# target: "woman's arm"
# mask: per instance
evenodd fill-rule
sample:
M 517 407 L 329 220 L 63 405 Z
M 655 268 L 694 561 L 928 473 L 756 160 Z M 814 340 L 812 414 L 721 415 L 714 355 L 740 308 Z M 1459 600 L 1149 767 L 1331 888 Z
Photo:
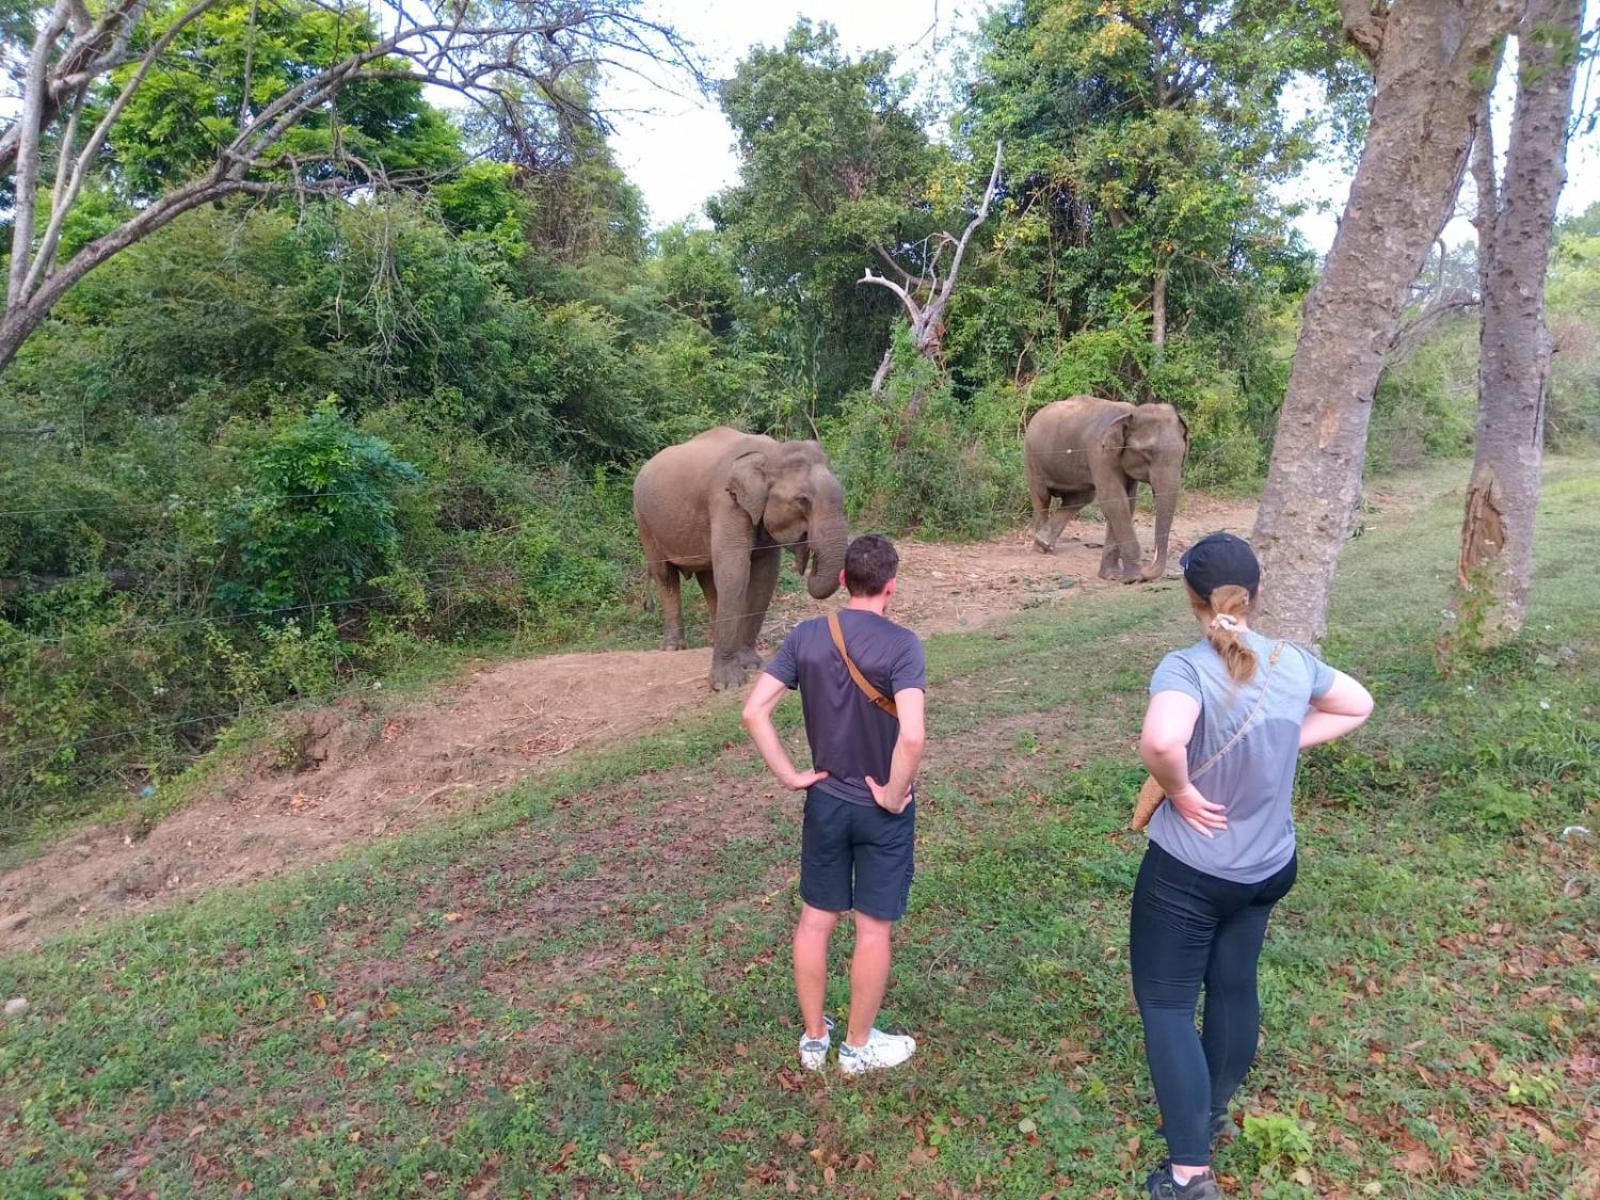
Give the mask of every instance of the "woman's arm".
M 1184 820 L 1206 837 L 1214 836 L 1213 831 L 1227 829 L 1224 806 L 1207 800 L 1188 779 L 1187 748 L 1201 710 L 1199 702 L 1185 692 L 1161 691 L 1152 695 L 1146 714 L 1140 741 L 1141 759 Z
M 1359 682 L 1344 673 L 1336 671 L 1334 681 L 1326 693 L 1312 700 L 1302 725 L 1299 745 L 1302 750 L 1341 737 L 1362 725 L 1372 712 L 1374 704 L 1372 696 Z

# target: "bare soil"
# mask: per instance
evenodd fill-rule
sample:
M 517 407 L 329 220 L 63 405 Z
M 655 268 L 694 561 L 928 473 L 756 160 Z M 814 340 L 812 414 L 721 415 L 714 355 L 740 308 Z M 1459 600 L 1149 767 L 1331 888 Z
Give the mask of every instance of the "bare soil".
M 200 794 L 146 832 L 121 823 L 89 827 L 0 878 L 0 951 L 19 948 L 94 919 L 144 910 L 200 890 L 262 878 L 332 857 L 354 843 L 383 838 L 474 804 L 493 791 L 558 764 L 573 750 L 636 736 L 712 704 L 733 705 L 737 698 L 708 688 L 709 650 L 703 647 L 680 652 L 640 651 L 565 654 L 477 666 L 424 700 L 381 714 L 357 700 L 290 715 L 252 759 L 219 774 Z M 1069 524 L 1054 554 L 1039 553 L 1024 529 L 981 543 L 947 544 L 905 541 L 894 616 L 924 635 L 988 626 L 1040 604 L 1109 603 L 1126 585 L 1097 579 L 1103 525 Z M 1190 494 L 1173 530 L 1171 564 L 1192 540 L 1214 529 L 1247 530 L 1254 506 Z M 824 609 L 803 596 L 783 596 L 769 615 L 763 636 L 770 649 L 794 624 Z M 1148 513 L 1141 517 L 1140 541 L 1148 548 L 1152 533 Z

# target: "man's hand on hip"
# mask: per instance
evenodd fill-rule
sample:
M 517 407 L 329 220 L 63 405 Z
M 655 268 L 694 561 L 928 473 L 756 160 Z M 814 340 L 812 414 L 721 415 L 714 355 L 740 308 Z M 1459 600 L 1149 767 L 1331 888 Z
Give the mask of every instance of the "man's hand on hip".
M 786 778 L 782 780 L 783 786 L 795 790 L 805 790 L 822 780 L 828 778 L 828 772 L 812 769 L 801 771 L 796 769 Z
M 881 784 L 870 776 L 866 776 L 865 782 L 875 801 L 879 806 L 892 813 L 897 814 L 903 811 L 912 800 L 912 793 L 910 789 L 906 789 L 899 797 L 897 801 L 891 801 L 888 785 Z

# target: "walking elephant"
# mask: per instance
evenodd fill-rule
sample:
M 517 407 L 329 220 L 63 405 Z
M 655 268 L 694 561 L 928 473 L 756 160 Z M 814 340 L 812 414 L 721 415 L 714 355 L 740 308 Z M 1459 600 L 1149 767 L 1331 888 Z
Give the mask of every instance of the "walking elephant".
M 1065 523 L 1091 502 L 1097 503 L 1108 525 L 1099 576 L 1128 582 L 1157 579 L 1165 572 L 1170 532 L 1189 443 L 1186 423 L 1170 404 L 1137 405 L 1077 395 L 1045 406 L 1031 417 L 1025 433 L 1024 462 L 1033 508 L 1032 532 L 1036 547 L 1046 553 L 1052 551 Z M 1155 558 L 1141 571 L 1141 553 L 1132 519 L 1139 482 L 1149 483 L 1156 498 Z M 1061 507 L 1051 515 L 1052 498 L 1061 500 Z
M 713 629 L 712 689 L 737 688 L 763 663 L 754 645 L 774 591 L 783 549 L 793 550 L 795 571 L 805 578 L 810 596 L 824 600 L 838 589 L 847 543 L 842 489 L 821 446 L 815 441 L 783 442 L 721 426 L 658 453 L 641 468 L 634 486 L 634 511 L 648 571 L 661 592 L 665 649 L 684 648 L 679 577 L 693 574 L 705 594 Z

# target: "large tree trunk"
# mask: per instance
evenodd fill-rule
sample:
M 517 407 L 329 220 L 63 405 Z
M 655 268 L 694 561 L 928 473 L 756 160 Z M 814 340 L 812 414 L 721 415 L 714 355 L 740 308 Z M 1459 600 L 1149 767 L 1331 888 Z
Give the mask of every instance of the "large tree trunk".
M 1484 129 L 1485 151 L 1474 165 L 1480 191 L 1479 243 L 1482 308 L 1475 463 L 1467 494 L 1458 569 L 1461 594 L 1458 630 L 1483 645 L 1522 627 L 1532 566 L 1534 524 L 1539 492 L 1551 349 L 1544 317 L 1544 293 L 1550 235 L 1565 174 L 1565 157 L 1583 5 L 1582 0 L 1530 0 L 1518 28 L 1518 86 L 1503 187 L 1495 186 L 1493 152 Z
M 1315 644 L 1324 633 L 1331 578 L 1360 493 L 1371 401 L 1410 288 L 1453 207 L 1500 39 L 1511 27 L 1516 13 L 1509 0 L 1407 0 L 1376 16 L 1366 0 L 1340 3 L 1351 39 L 1374 59 L 1376 78 L 1368 135 L 1335 241 L 1304 307 L 1303 323 L 1253 538 L 1264 567 L 1260 622 L 1279 634 Z
M 1164 267 L 1156 272 L 1153 283 L 1152 294 L 1152 343 L 1159 356 L 1167 341 L 1167 298 L 1168 270 Z

